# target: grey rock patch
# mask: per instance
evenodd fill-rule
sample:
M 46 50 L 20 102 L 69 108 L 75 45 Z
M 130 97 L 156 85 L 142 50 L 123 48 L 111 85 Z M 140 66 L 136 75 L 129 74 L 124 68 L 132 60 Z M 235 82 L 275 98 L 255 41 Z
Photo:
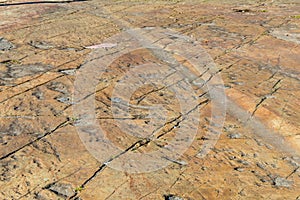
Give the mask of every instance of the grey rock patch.
M 37 98 L 37 99 L 42 100 L 44 99 L 44 93 L 40 90 L 38 89 L 36 90 L 31 94 Z
M 296 167 L 300 167 L 300 166 L 299 162 L 295 161 L 294 159 L 289 157 L 285 157 L 284 160 L 288 161 L 292 166 Z
M 275 29 L 270 32 L 271 35 L 279 39 L 280 39 L 291 42 L 295 43 L 300 44 L 300 33 L 296 33 L 288 32 L 290 31 L 286 28 L 277 28 L 279 29 Z
M 72 100 L 71 97 L 65 95 L 61 95 L 55 98 L 58 102 L 60 102 L 66 104 L 72 104 Z
M 250 164 L 248 161 L 244 160 L 239 160 L 236 162 L 238 162 L 244 165 L 250 165 Z
M 230 133 L 232 134 L 228 134 L 227 137 L 231 139 L 240 139 L 241 137 L 242 136 L 238 133 Z
M 66 196 L 64 197 L 69 197 L 73 195 L 74 195 L 74 193 L 73 188 L 71 184 L 59 183 L 57 183 L 53 185 L 48 188 L 51 191 L 57 194 L 57 195 Z
M 48 71 L 53 68 L 52 66 L 38 63 L 36 64 L 18 65 L 14 65 L 8 66 L 8 71 L 6 74 L 7 77 L 8 75 L 8 78 L 19 78 L 27 76 L 29 76 L 42 73 Z
M 0 51 L 7 51 L 12 49 L 16 47 L 12 44 L 12 43 L 5 39 L 0 37 Z
M 42 42 L 36 41 L 31 41 L 29 44 L 34 47 L 39 49 L 43 49 L 45 50 L 50 49 L 54 47 L 55 46 L 48 43 L 41 41 Z
M 67 87 L 64 83 L 58 82 L 51 82 L 51 83 L 47 85 L 47 88 L 51 90 L 59 92 L 63 94 L 68 94 L 69 92 L 69 90 L 68 85 Z
M 273 182 L 274 185 L 278 187 L 284 187 L 288 188 L 292 186 L 292 181 L 290 181 L 284 178 L 280 177 L 276 177 Z
M 36 132 L 36 128 L 34 128 L 34 127 L 30 120 L 26 121 L 28 120 L 19 119 L 15 118 L 17 119 L 13 119 L 11 123 L 5 124 L 1 124 L 0 127 L 0 138 L 2 135 L 13 136 L 17 136 L 23 134 L 32 134 Z
M 262 169 L 265 170 L 266 168 L 266 166 L 262 163 L 257 163 L 257 166 Z

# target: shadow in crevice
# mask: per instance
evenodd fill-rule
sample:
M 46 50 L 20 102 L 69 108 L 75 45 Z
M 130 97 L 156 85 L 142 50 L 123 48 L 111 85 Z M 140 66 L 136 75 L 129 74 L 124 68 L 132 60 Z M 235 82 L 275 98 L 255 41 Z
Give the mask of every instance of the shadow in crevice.
M 21 5 L 27 5 L 42 4 L 54 4 L 65 3 L 80 2 L 89 1 L 87 0 L 66 0 L 62 1 L 41 1 L 31 2 L 27 2 L 11 3 L 0 3 L 0 7 L 16 6 Z

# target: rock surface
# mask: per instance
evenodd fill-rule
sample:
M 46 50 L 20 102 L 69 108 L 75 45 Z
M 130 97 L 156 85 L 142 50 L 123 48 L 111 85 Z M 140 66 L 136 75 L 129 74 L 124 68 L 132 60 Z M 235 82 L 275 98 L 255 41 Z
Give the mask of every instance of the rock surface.
M 174 1 L 103 1 L 96 0 L 67 3 L 18 0 L 0 2 L 0 196 L 2 200 L 21 199 L 97 199 L 177 199 L 299 199 L 300 181 L 299 159 L 300 155 L 300 78 L 299 15 L 300 5 L 297 0 L 259 1 L 250 0 Z M 177 31 L 153 42 L 170 50 L 173 63 L 168 60 L 171 56 L 150 48 L 137 48 L 113 60 L 97 59 L 100 53 L 111 55 L 129 41 L 129 37 L 119 42 L 105 40 L 130 28 L 142 28 L 150 39 L 158 36 L 149 34 L 158 27 Z M 124 169 L 130 169 L 128 155 L 158 151 L 165 151 L 174 140 L 180 144 L 191 141 L 187 149 L 178 157 L 162 156 L 164 167 L 144 173 L 130 173 L 115 164 L 121 159 Z M 178 63 L 190 72 L 197 71 L 185 56 L 176 54 L 176 49 L 193 56 L 193 50 L 186 44 L 192 40 L 207 52 L 217 68 L 213 73 L 209 73 L 209 66 L 204 62 L 202 72 L 193 77 L 177 78 L 186 72 L 176 65 Z M 213 98 L 217 99 L 205 85 L 220 74 L 225 87 L 227 111 L 224 123 L 220 126 L 211 116 L 214 107 Z M 92 71 L 86 76 L 80 76 L 80 71 L 95 61 L 106 61 L 109 66 L 104 70 Z M 133 86 L 154 79 L 158 73 L 161 81 L 154 84 L 146 84 L 136 88 L 130 97 L 127 104 L 123 97 L 130 93 L 127 86 Z M 95 117 L 106 137 L 97 137 L 97 132 L 83 119 Z M 188 103 L 180 107 L 179 97 L 185 100 L 191 97 L 198 103 L 186 113 L 181 113 L 182 109 L 188 109 L 193 105 Z M 108 159 L 103 161 L 92 154 L 99 149 L 108 151 Z M 81 101 L 83 108 L 93 108 L 92 113 L 87 112 L 77 116 L 75 110 Z M 150 166 L 145 157 L 141 156 L 134 160 L 144 169 Z M 183 137 L 196 132 L 192 140 L 188 137 L 174 139 L 181 128 L 186 128 Z M 79 88 L 87 92 L 82 100 L 73 99 Z M 122 151 L 109 151 L 105 138 Z M 97 82 L 95 88 L 90 88 L 88 83 L 94 75 Z M 187 121 L 197 110 L 201 114 L 198 119 Z M 182 90 L 179 96 L 174 94 L 173 85 Z M 136 66 L 147 66 L 148 63 L 155 63 L 146 70 L 140 69 Z M 79 127 L 83 127 L 87 137 L 78 134 Z M 80 77 L 86 78 L 76 88 L 75 83 Z M 215 134 L 219 127 L 222 131 L 218 139 Z M 90 96 L 94 97 L 93 104 L 87 103 Z M 178 48 L 171 45 L 176 42 L 182 42 Z M 134 31 L 130 32 L 137 37 L 142 35 Z M 131 85 L 125 82 L 139 79 Z M 117 85 L 123 88 L 116 92 Z M 86 147 L 87 142 L 94 145 Z M 193 88 L 192 93 L 186 88 Z M 102 72 L 101 77 L 95 76 Z M 161 85 L 168 82 L 168 86 Z

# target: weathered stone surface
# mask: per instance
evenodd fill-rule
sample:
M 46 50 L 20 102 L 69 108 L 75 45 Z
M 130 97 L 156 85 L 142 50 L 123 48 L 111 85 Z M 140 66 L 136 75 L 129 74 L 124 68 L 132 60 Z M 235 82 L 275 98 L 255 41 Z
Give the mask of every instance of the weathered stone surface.
M 299 163 L 300 91 L 299 4 L 298 0 L 257 2 L 252 0 L 172 1 L 95 1 L 66 3 L 52 2 L 43 3 L 22 0 L 1 2 L 0 7 L 0 186 L 0 199 L 122 199 L 188 199 L 299 199 L 300 181 Z M 187 149 L 178 159 L 164 157 L 165 167 L 145 173 L 132 173 L 110 167 L 119 160 L 124 161 L 124 169 L 130 160 L 122 160 L 126 155 L 153 152 L 163 149 L 173 141 L 188 116 L 182 113 L 176 96 L 170 88 L 175 85 L 183 86 L 176 76 L 182 72 L 167 62 L 168 56 L 151 49 L 136 49 L 113 60 L 100 77 L 95 88 L 84 88 L 91 93 L 82 99 L 83 103 L 93 93 L 95 105 L 87 104 L 85 108 L 96 107 L 93 111 L 103 132 L 110 142 L 121 150 L 121 154 L 103 152 L 109 159 L 104 161 L 93 156 L 92 150 L 106 145 L 96 131 L 87 126 L 85 130 L 89 137 L 82 137 L 78 133 L 78 127 L 88 125 L 84 120 L 84 115 L 77 116 L 73 110 L 79 104 L 72 98 L 76 90 L 74 83 L 80 72 L 95 56 L 92 52 L 102 52 L 111 53 L 130 39 L 106 43 L 105 39 L 131 28 L 142 28 L 150 33 L 155 27 L 171 28 L 179 32 L 156 41 L 165 44 L 165 48 L 173 49 L 172 42 L 191 38 L 200 43 L 213 60 L 218 69 L 214 75 L 220 75 L 224 82 L 227 99 L 227 111 L 225 121 L 221 127 L 223 132 L 218 139 L 207 133 L 220 125 L 211 120 L 213 98 L 205 86 L 205 80 L 210 79 L 207 72 L 200 73 L 198 80 L 185 79 L 182 83 L 190 83 L 199 104 L 198 110 L 201 114 L 198 128 L 190 122 L 187 134 L 194 129 L 198 131 Z M 123 96 L 130 92 L 124 89 L 117 98 L 113 92 L 130 74 L 136 66 L 156 63 L 163 69 L 169 67 L 167 71 L 156 69 L 163 77 L 160 83 L 144 85 L 135 89 L 129 100 L 129 110 L 126 117 L 122 116 L 126 103 Z M 190 72 L 195 72 L 193 65 L 182 56 L 170 54 Z M 202 147 L 216 141 L 206 156 L 200 158 Z M 162 105 L 161 112 L 150 112 L 153 105 Z M 89 148 L 83 144 L 87 138 L 94 142 L 95 146 Z M 193 54 L 185 43 L 179 48 L 186 53 Z M 156 76 L 152 74 L 138 79 L 145 82 Z M 166 124 L 159 121 L 161 113 L 166 113 Z M 147 168 L 144 157 L 140 155 L 141 167 Z M 168 88 L 160 85 L 165 81 L 169 83 Z M 96 75 L 99 71 L 91 71 L 90 76 Z M 78 88 L 88 86 L 83 82 Z M 86 83 L 91 78 L 86 75 Z M 149 138 L 149 132 L 155 133 Z

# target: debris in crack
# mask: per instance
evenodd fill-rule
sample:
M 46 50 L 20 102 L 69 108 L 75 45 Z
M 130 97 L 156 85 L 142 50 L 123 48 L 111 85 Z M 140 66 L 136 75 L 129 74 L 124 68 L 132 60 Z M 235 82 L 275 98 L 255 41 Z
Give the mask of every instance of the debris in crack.
M 243 13 L 247 12 L 251 12 L 251 10 L 246 8 L 247 9 L 233 9 L 234 12 L 239 12 Z
M 172 194 L 168 194 L 170 195 L 164 195 L 164 199 L 167 200 L 184 200 L 182 197 L 176 196 Z
M 187 165 L 188 163 L 182 160 L 176 160 L 171 158 L 165 157 L 164 156 L 165 159 L 176 164 L 183 166 Z
M 65 69 L 63 70 L 59 70 L 59 72 L 64 74 L 67 75 L 75 75 L 77 69 Z
M 103 43 L 101 44 L 94 45 L 92 46 L 88 46 L 84 48 L 91 49 L 106 48 L 111 48 L 117 46 L 117 44 L 113 43 Z

